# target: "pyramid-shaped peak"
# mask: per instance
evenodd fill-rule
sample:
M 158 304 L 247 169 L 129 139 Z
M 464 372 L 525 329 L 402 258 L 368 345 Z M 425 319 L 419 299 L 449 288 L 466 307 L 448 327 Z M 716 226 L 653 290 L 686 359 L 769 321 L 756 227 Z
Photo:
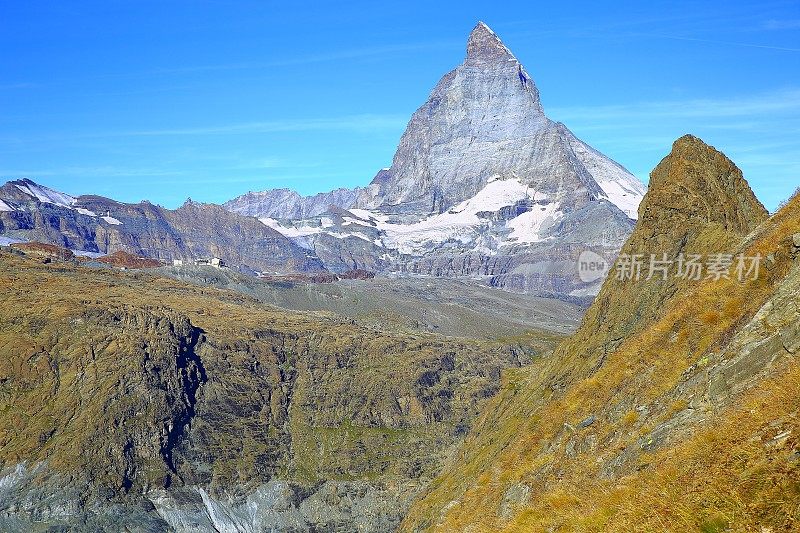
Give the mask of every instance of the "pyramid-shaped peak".
M 673 143 L 672 150 L 656 167 L 651 174 L 647 195 L 640 206 L 640 222 L 645 226 L 651 222 L 663 225 L 680 225 L 679 218 L 686 222 L 714 222 L 722 224 L 727 231 L 746 234 L 767 218 L 768 213 L 752 191 L 739 168 L 722 152 L 693 135 L 684 135 Z
M 478 61 L 501 61 L 515 58 L 508 48 L 504 45 L 498 36 L 483 22 L 479 21 L 470 34 L 467 47 L 467 58 Z

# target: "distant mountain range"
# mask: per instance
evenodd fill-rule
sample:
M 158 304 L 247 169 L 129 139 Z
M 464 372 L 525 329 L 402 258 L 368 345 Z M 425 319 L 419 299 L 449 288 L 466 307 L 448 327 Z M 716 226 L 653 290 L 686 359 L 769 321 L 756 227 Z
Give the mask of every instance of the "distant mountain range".
M 9 239 L 36 240 L 97 254 L 124 251 L 167 261 L 215 255 L 244 272 L 294 273 L 362 269 L 374 271 L 456 278 L 476 278 L 508 290 L 569 298 L 592 298 L 602 281 L 581 282 L 575 264 L 580 253 L 589 248 L 611 261 L 632 230 L 645 186 L 625 169 L 578 139 L 567 127 L 545 116 L 534 80 L 488 26 L 480 22 L 470 34 L 465 61 L 441 79 L 426 102 L 413 114 L 389 168 L 381 169 L 367 187 L 337 190 L 306 197 L 286 189 L 247 193 L 220 206 L 188 202 L 174 212 L 146 202 L 134 206 L 95 196 L 72 197 L 26 180 L 13 181 L 0 188 L 0 234 Z
M 150 203 L 126 204 L 98 196 L 71 196 L 24 179 L 8 182 L 0 188 L 0 233 L 6 240 L 35 241 L 60 245 L 86 255 L 102 255 L 123 251 L 168 262 L 177 259 L 187 259 L 220 256 L 243 272 L 320 272 L 326 270 L 313 253 L 300 247 L 284 236 L 253 218 L 234 214 L 216 205 L 188 202 L 174 211 Z

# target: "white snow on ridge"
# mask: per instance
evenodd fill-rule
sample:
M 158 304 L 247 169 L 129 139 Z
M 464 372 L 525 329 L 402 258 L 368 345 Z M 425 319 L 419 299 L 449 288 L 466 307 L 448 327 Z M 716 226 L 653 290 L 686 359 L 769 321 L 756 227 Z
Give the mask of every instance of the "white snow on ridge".
M 110 216 L 104 216 L 99 218 L 103 219 L 102 220 L 109 224 L 114 225 L 122 225 L 122 222 L 115 218 Z
M 23 185 L 15 184 L 18 189 L 44 203 L 49 203 L 70 208 L 76 202 L 76 198 L 64 193 L 28 181 Z
M 444 213 L 433 215 L 413 223 L 390 222 L 391 216 L 362 209 L 352 208 L 347 211 L 354 216 L 344 216 L 342 225 L 354 231 L 342 232 L 332 229 L 333 222 L 323 217 L 321 225 L 304 224 L 284 225 L 274 219 L 262 217 L 261 222 L 289 238 L 298 239 L 323 233 L 338 238 L 357 237 L 372 243 L 369 237 L 358 232 L 358 226 L 380 230 L 382 237 L 375 244 L 407 254 L 417 255 L 426 253 L 448 242 L 456 242 L 463 245 L 484 243 L 480 249 L 490 254 L 492 252 L 484 246 L 488 228 L 499 223 L 480 217 L 480 213 L 495 213 L 518 202 L 533 198 L 535 192 L 517 178 L 501 180 L 495 175 L 475 196 L 462 202 Z M 545 205 L 537 204 L 531 209 L 504 224 L 510 231 L 507 244 L 521 244 L 545 241 L 545 232 L 563 216 L 556 202 Z M 540 193 L 535 195 L 537 200 L 543 200 L 547 197 Z M 494 240 L 501 246 L 505 242 Z
M 15 211 L 15 209 L 8 204 L 2 200 L 0 200 L 0 211 L 8 212 Z
M 609 201 L 621 209 L 630 218 L 636 220 L 638 217 L 638 207 L 644 195 L 629 187 L 624 183 L 617 181 L 604 181 L 597 178 L 597 182 L 606 194 Z
M 26 241 L 19 239 L 2 236 L 0 236 L 0 246 L 9 246 L 10 244 L 21 243 L 26 242 Z
M 477 216 L 480 212 L 496 212 L 502 208 L 510 206 L 519 201 L 528 198 L 532 191 L 518 179 L 500 180 L 495 175 L 486 186 L 473 197 L 462 202 L 448 211 L 411 224 L 396 224 L 387 222 L 385 217 L 381 219 L 372 215 L 372 219 L 377 222 L 377 227 L 385 232 L 384 244 L 390 248 L 396 249 L 402 253 L 411 254 L 423 253 L 429 250 L 431 246 L 451 241 L 457 241 L 463 244 L 473 242 L 479 235 L 478 229 L 489 223 Z M 357 216 L 362 217 L 360 210 L 350 211 Z
M 578 139 L 573 137 L 570 141 L 571 148 L 604 192 L 608 200 L 614 204 L 628 216 L 634 220 L 638 218 L 638 207 L 647 190 L 645 185 L 623 167 L 612 161 Z
M 96 217 L 97 215 L 96 213 L 90 210 L 84 208 L 76 207 L 78 208 L 74 208 L 77 213 L 92 217 Z
M 489 181 L 486 186 L 473 197 L 452 208 L 450 212 L 467 212 L 475 214 L 481 212 L 496 212 L 504 207 L 510 206 L 518 201 L 526 199 L 533 194 L 527 185 L 522 184 L 519 179 L 500 180 L 497 175 L 489 179 Z
M 285 226 L 275 219 L 267 217 L 258 219 L 264 224 L 280 233 L 288 238 L 295 238 L 304 237 L 321 233 L 326 229 L 333 226 L 332 220 L 326 217 L 321 220 L 321 225 L 319 226 L 306 225 L 292 226 Z
M 81 257 L 85 257 L 93 259 L 106 256 L 108 254 L 98 252 L 94 252 L 82 250 L 77 250 L 73 249 L 72 252 L 77 256 Z

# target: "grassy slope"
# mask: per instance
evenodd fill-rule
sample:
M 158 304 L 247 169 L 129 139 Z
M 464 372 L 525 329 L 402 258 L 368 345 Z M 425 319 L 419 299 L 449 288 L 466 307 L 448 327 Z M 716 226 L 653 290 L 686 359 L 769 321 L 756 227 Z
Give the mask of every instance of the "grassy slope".
M 707 401 L 686 383 L 702 382 L 706 371 L 719 360 L 736 332 L 742 328 L 783 283 L 791 265 L 791 235 L 800 230 L 800 197 L 760 227 L 749 242 L 713 223 L 685 240 L 690 250 L 725 250 L 736 239 L 743 253 L 775 254 L 775 261 L 755 282 L 730 281 L 637 286 L 634 294 L 612 280 L 607 283 L 577 334 L 559 347 L 553 356 L 525 368 L 506 371 L 501 393 L 492 400 L 455 459 L 411 511 L 403 525 L 404 530 L 427 528 L 444 531 L 676 531 L 720 531 L 727 527 L 744 532 L 760 525 L 788 531 L 800 522 L 800 472 L 796 454 L 800 397 L 797 364 L 792 356 L 770 368 L 769 375 L 718 402 Z M 785 430 L 792 430 L 791 437 L 774 443 L 770 439 Z M 594 416 L 595 422 L 581 429 L 579 422 Z

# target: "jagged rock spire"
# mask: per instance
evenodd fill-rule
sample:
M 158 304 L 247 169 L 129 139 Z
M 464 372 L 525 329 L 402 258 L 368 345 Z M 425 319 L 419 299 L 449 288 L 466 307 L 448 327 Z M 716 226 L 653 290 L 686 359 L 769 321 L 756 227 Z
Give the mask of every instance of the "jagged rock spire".
M 640 207 L 642 226 L 653 225 L 673 227 L 680 224 L 674 219 L 679 218 L 686 223 L 719 223 L 728 231 L 741 234 L 748 233 L 768 217 L 768 212 L 753 193 L 739 168 L 722 153 L 693 135 L 685 135 L 675 141 L 671 151 L 651 173 L 648 192 Z
M 480 21 L 474 28 L 469 37 L 467 47 L 467 60 L 474 62 L 490 62 L 516 60 L 514 56 L 498 37 L 484 22 Z

